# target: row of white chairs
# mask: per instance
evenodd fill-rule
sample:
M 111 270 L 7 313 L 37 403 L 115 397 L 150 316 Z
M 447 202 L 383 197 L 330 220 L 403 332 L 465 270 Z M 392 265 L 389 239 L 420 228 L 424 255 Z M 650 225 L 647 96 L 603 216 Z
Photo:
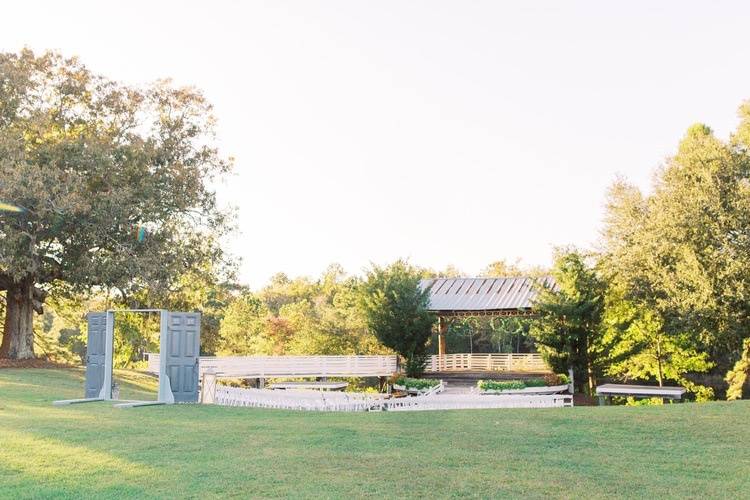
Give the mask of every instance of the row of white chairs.
M 419 396 L 412 398 L 405 398 L 389 401 L 387 409 L 391 411 L 408 411 L 431 410 L 462 409 L 530 408 L 546 408 L 572 406 L 572 397 L 568 395 L 494 395 L 490 396 L 475 394 L 443 394 L 439 396 Z
M 242 388 L 237 388 L 217 385 L 215 395 L 215 404 L 230 406 L 238 406 L 315 411 L 366 411 L 381 408 L 386 395 L 359 393 L 332 392 L 318 391 L 275 390 Z
M 220 405 L 315 411 L 375 411 L 379 410 L 398 411 L 438 410 L 453 409 L 532 408 L 544 408 L 572 406 L 572 397 L 568 395 L 492 395 L 466 394 L 430 394 L 390 399 L 388 395 L 380 394 L 290 390 L 278 390 L 239 388 L 217 385 L 214 402 Z

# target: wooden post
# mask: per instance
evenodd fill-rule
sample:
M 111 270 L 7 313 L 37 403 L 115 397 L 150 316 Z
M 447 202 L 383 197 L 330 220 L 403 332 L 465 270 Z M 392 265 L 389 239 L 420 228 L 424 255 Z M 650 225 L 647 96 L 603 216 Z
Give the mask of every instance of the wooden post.
M 438 316 L 438 350 L 439 370 L 441 371 L 445 369 L 446 340 L 445 338 L 446 336 L 448 327 L 446 318 L 442 316 Z
M 203 373 L 201 387 L 201 395 L 200 402 L 203 404 L 213 404 L 215 400 L 216 382 L 216 375 L 213 370 L 208 370 Z
M 574 371 L 572 367 L 571 366 L 568 370 L 569 382 L 569 392 L 573 395 L 575 390 L 574 381 Z

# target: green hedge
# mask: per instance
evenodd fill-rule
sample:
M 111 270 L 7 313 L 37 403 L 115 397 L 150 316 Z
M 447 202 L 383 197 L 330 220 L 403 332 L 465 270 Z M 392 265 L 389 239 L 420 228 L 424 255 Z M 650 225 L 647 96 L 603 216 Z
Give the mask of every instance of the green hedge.
M 484 380 L 480 380 L 477 384 L 480 389 L 485 390 L 514 390 L 523 389 L 528 386 L 522 381 L 518 380 L 500 381 Z
M 400 377 L 395 382 L 396 385 L 404 386 L 408 389 L 416 389 L 420 390 L 432 388 L 433 387 L 439 385 L 439 381 L 431 379 L 418 379 L 414 378 Z
M 506 390 L 517 390 L 529 387 L 540 387 L 569 384 L 569 378 L 563 374 L 551 376 L 543 378 L 537 378 L 521 380 L 493 381 L 495 380 L 480 380 L 477 384 L 478 388 L 482 390 L 495 390 L 499 391 Z

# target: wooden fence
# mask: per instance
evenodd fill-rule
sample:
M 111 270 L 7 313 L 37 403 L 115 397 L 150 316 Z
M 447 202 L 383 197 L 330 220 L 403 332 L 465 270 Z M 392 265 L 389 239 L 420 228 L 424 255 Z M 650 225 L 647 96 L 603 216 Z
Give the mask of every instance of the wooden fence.
M 199 368 L 201 375 L 208 370 L 212 370 L 220 377 L 247 378 L 302 377 L 352 377 L 389 376 L 396 372 L 398 368 L 397 355 L 389 355 L 339 356 L 242 356 L 220 357 L 199 357 Z M 159 366 L 159 354 L 151 353 L 148 356 L 148 371 L 158 374 Z
M 426 370 L 430 372 L 453 371 L 485 371 L 520 372 L 543 373 L 551 371 L 539 353 L 483 353 L 479 354 L 457 353 L 455 354 L 447 354 L 441 357 L 437 355 L 432 355 L 426 364 Z
M 220 357 L 199 357 L 199 367 L 201 375 L 208 370 L 212 370 L 220 377 L 249 378 L 298 377 L 352 377 L 389 376 L 398 371 L 398 360 L 396 355 L 332 355 L 328 356 L 242 356 Z M 480 354 L 459 353 L 442 356 L 433 355 L 426 361 L 426 372 L 461 371 L 487 371 L 541 373 L 551 372 L 549 368 L 538 353 L 502 353 Z M 148 353 L 148 372 L 159 373 L 159 353 Z

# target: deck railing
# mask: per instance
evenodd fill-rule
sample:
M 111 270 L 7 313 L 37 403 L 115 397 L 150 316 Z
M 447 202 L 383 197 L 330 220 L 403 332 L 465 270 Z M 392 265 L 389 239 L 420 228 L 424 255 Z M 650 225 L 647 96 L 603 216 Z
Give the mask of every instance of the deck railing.
M 350 377 L 389 376 L 398 371 L 397 355 L 331 355 L 329 356 L 257 356 L 199 357 L 200 374 L 211 368 L 219 377 L 254 378 L 295 377 Z M 442 356 L 433 355 L 428 358 L 425 366 L 426 372 L 457 371 L 487 371 L 543 373 L 551 371 L 538 353 L 499 353 L 481 354 L 455 353 Z M 160 357 L 158 353 L 148 353 L 148 371 L 158 374 Z
M 471 370 L 482 371 L 525 372 L 550 372 L 551 370 L 538 353 L 457 353 L 441 356 L 431 355 L 426 364 L 426 370 L 430 372 L 451 371 L 467 371 Z
M 219 377 L 254 378 L 295 377 L 350 377 L 389 376 L 398 370 L 397 357 L 393 355 L 333 355 L 329 356 L 253 356 L 199 357 L 199 368 L 201 374 L 211 368 Z M 151 353 L 148 356 L 148 370 L 157 374 L 159 368 L 159 354 Z

